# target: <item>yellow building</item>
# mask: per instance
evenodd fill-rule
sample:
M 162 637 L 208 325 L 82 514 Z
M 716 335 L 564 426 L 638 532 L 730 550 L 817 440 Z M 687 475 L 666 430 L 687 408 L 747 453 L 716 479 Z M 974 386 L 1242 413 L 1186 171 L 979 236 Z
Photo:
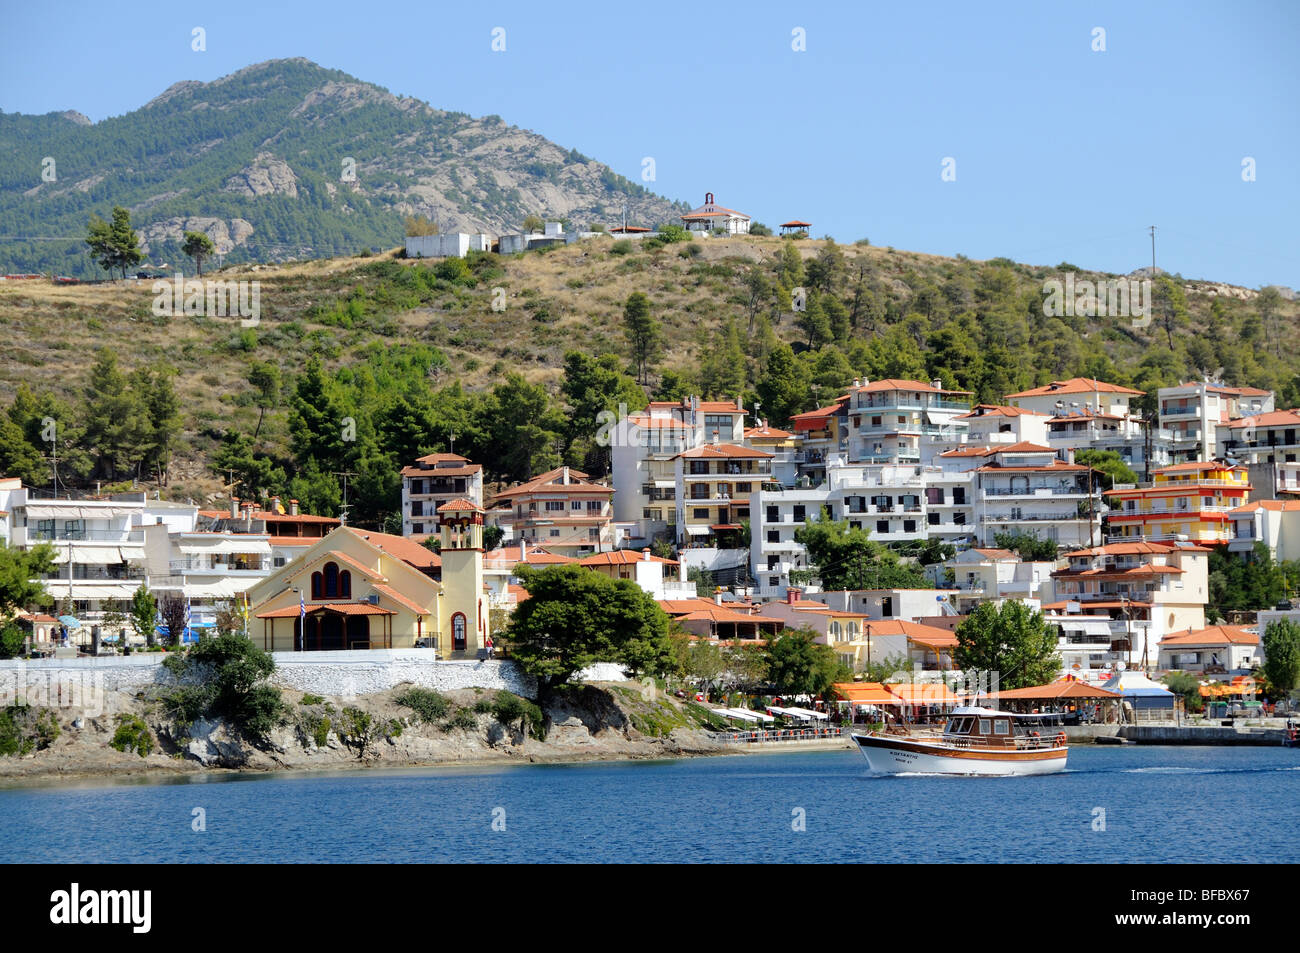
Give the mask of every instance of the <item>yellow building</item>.
M 482 567 L 482 510 L 468 500 L 454 500 L 440 507 L 442 542 L 442 584 L 433 578 L 418 551 L 439 559 L 405 538 L 341 525 L 306 549 L 298 558 L 248 589 L 253 621 L 249 629 L 251 639 L 269 651 L 319 651 L 353 649 L 434 647 L 445 658 L 475 657 L 489 636 Z
M 1107 491 L 1106 496 L 1119 509 L 1114 509 L 1106 516 L 1108 541 L 1161 540 L 1185 539 L 1194 543 L 1229 543 L 1235 531 L 1231 511 L 1248 502 L 1251 488 L 1246 468 L 1217 462 L 1190 462 L 1155 470 L 1151 486 L 1118 488 Z

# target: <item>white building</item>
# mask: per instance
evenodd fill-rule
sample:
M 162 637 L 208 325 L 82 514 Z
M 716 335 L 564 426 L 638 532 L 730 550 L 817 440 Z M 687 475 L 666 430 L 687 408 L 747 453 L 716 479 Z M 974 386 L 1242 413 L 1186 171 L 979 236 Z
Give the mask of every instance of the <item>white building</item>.
M 715 204 L 713 192 L 707 192 L 703 205 L 681 216 L 684 227 L 693 232 L 708 234 L 717 229 L 723 230 L 727 235 L 748 234 L 751 220 L 749 215 Z
M 454 499 L 467 499 L 482 507 L 483 497 L 482 466 L 470 463 L 465 457 L 452 453 L 432 453 L 416 459 L 415 464 L 402 468 L 402 535 L 433 535 L 439 531 L 438 507 Z
M 1245 416 L 1268 414 L 1274 410 L 1274 395 L 1271 391 L 1247 387 L 1229 387 L 1220 383 L 1192 382 L 1158 389 L 1159 425 L 1172 433 L 1174 462 L 1207 462 L 1224 456 L 1224 449 L 1219 442 L 1220 425 Z
M 1063 451 L 1064 460 L 1051 448 L 1026 442 L 987 450 L 982 464 L 974 469 L 975 519 L 978 525 L 977 534 L 982 545 L 993 545 L 997 533 L 1026 533 L 1070 547 L 1091 545 L 1100 539 L 1102 504 L 1100 485 L 1092 479 L 1090 469 L 1072 462 L 1072 451 Z

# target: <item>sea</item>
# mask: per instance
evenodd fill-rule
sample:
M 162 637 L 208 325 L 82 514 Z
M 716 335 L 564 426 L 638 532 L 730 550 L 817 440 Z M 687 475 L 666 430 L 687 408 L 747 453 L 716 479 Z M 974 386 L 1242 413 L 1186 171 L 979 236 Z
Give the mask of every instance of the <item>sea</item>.
M 1293 863 L 1300 860 L 1300 749 L 1260 747 L 1075 746 L 1061 774 L 1022 778 L 965 778 L 921 775 L 873 776 L 854 750 L 816 750 L 639 762 L 353 770 L 327 773 L 218 775 L 133 781 L 70 783 L 0 788 L 0 859 L 12 863 L 475 862 L 802 862 L 1085 863 L 1102 862 Z

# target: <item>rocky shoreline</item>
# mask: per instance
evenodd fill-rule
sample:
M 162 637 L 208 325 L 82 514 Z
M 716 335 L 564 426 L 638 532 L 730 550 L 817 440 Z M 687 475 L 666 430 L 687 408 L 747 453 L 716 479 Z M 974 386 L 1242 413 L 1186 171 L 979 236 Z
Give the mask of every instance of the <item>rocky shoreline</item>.
M 346 698 L 317 698 L 286 690 L 289 718 L 261 743 L 250 742 L 222 721 L 200 720 L 180 730 L 146 694 L 105 693 L 103 711 L 92 718 L 76 710 L 53 709 L 59 719 L 60 734 L 48 747 L 0 759 L 0 787 L 84 781 L 151 780 L 220 774 L 329 771 L 357 769 L 642 760 L 741 753 L 736 747 L 719 743 L 703 728 L 693 725 L 686 710 L 672 698 L 643 699 L 632 688 L 592 685 L 576 696 L 552 701 L 545 709 L 546 740 L 526 736 L 518 725 L 503 725 L 489 712 L 474 713 L 475 704 L 494 693 L 470 688 L 445 693 L 459 712 L 473 713 L 458 725 L 425 722 L 394 700 L 403 689 Z M 339 714 L 346 709 L 364 713 L 375 730 L 369 738 L 330 728 L 313 735 L 304 729 L 303 713 L 318 710 Z M 144 755 L 110 747 L 122 715 L 135 716 L 148 728 L 153 750 Z

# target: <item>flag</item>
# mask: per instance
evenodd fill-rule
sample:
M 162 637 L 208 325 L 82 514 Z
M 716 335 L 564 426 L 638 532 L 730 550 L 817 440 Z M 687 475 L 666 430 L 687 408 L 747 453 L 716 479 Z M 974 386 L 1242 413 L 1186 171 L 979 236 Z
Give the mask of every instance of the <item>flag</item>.
M 305 619 L 306 615 L 305 608 L 305 598 L 303 590 L 299 590 L 300 600 L 300 615 L 299 638 L 299 646 L 300 650 L 305 650 Z
M 186 603 L 186 607 L 184 625 L 184 630 L 178 643 L 186 640 L 186 637 L 192 637 L 191 621 L 192 619 L 192 606 L 189 598 L 187 596 Z

